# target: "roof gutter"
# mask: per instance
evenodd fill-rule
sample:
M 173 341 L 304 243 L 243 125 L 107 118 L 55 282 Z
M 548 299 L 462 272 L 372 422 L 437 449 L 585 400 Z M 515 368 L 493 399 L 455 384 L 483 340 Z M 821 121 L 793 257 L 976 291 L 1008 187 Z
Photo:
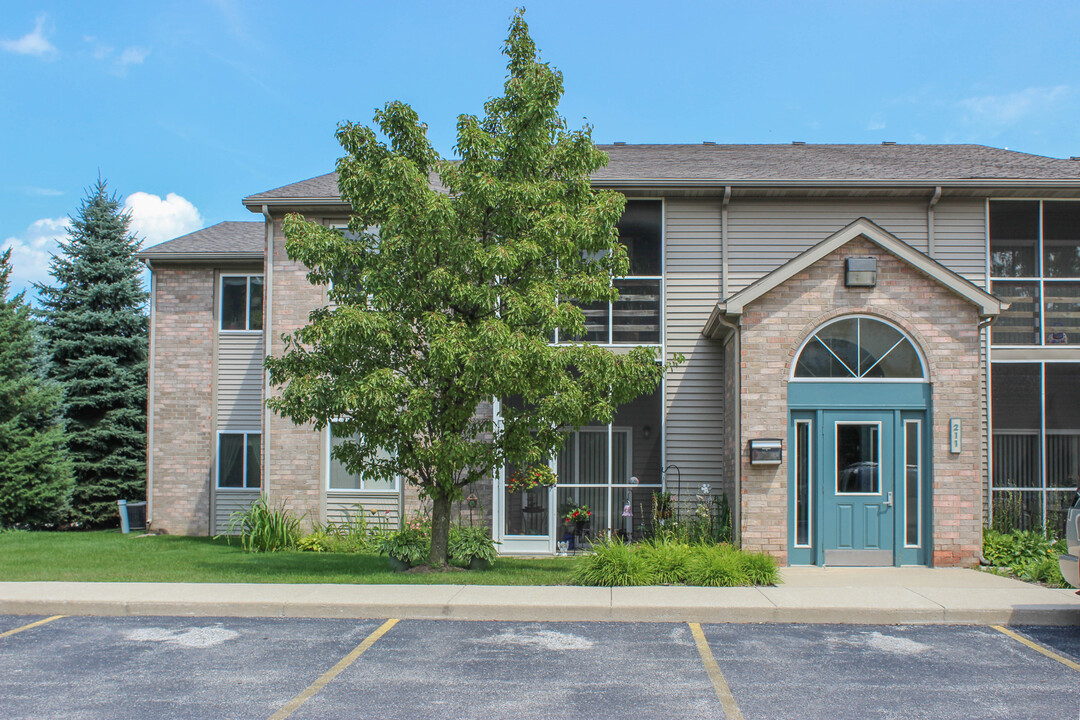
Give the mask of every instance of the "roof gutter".
M 150 261 L 159 262 L 195 262 L 218 261 L 262 261 L 265 253 L 229 253 L 225 252 L 219 253 L 162 253 L 144 252 L 136 255 L 137 259 L 146 262 Z
M 662 178 L 618 179 L 594 178 L 591 183 L 595 187 L 617 189 L 674 188 L 714 188 L 721 190 L 729 187 L 750 188 L 777 188 L 794 187 L 817 188 L 932 188 L 939 189 L 948 188 L 989 189 L 1000 188 L 1011 189 L 1024 188 L 1037 189 L 1056 188 L 1080 190 L 1080 179 L 1028 179 L 1006 178 L 942 179 L 901 180 L 897 179 L 807 178 L 772 179 L 695 178 Z M 349 204 L 338 197 L 261 198 L 250 196 L 241 201 L 250 212 L 262 214 L 263 208 L 306 206 L 349 208 Z
M 264 209 L 270 207 L 303 205 L 312 206 L 337 206 L 348 207 L 348 203 L 337 197 L 308 197 L 260 199 L 255 196 L 242 200 L 245 207 L 253 213 L 264 213 Z
M 992 188 L 999 187 L 1010 188 L 1025 187 L 1038 188 L 1059 187 L 1080 189 L 1080 179 L 928 179 L 924 180 L 850 179 L 706 179 L 643 179 L 594 179 L 592 184 L 596 186 L 615 188 L 656 187 L 709 187 L 722 188 L 727 186 L 748 187 L 874 187 L 887 188 L 906 187 L 919 188 L 936 187 L 967 188 Z M 300 200 L 290 200 L 289 203 L 296 203 Z

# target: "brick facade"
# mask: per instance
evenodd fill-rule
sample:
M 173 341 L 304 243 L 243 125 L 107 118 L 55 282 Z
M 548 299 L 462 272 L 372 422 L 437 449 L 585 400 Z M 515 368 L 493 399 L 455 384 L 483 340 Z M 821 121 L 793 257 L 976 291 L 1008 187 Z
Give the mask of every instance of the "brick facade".
M 861 236 L 806 269 L 747 306 L 742 318 L 739 372 L 741 376 L 741 537 L 745 548 L 767 552 L 787 563 L 788 447 L 784 440 L 784 462 L 778 466 L 750 466 L 747 444 L 750 438 L 787 436 L 787 379 L 801 343 L 823 323 L 838 316 L 856 313 L 879 316 L 900 326 L 922 350 L 928 362 L 933 392 L 932 454 L 933 468 L 933 562 L 940 566 L 967 566 L 977 564 L 980 552 L 984 487 L 985 421 L 981 406 L 982 357 L 980 350 L 977 309 L 969 303 Z M 844 287 L 844 257 L 869 254 L 878 258 L 878 285 L 870 290 Z M 964 426 L 962 453 L 949 454 L 948 421 L 957 416 Z
M 306 525 L 324 521 L 326 516 L 325 493 L 322 488 L 323 438 L 310 424 L 296 425 L 290 420 L 271 412 L 269 416 L 269 466 L 265 472 L 268 494 L 275 502 L 282 501 L 298 516 L 304 515 Z M 309 312 L 327 303 L 324 288 L 313 286 L 307 279 L 305 266 L 287 257 L 281 219 L 274 220 L 272 271 L 266 277 L 272 285 L 270 306 L 272 327 L 267 332 L 271 353 L 278 358 L 284 353 L 283 334 L 290 334 L 308 323 Z M 271 396 L 280 393 L 271 387 Z
M 172 534 L 205 535 L 210 533 L 214 327 L 214 269 L 206 266 L 169 265 L 155 268 L 155 321 L 151 329 L 155 348 L 153 363 L 153 444 L 148 450 L 153 470 L 153 485 L 148 491 L 152 507 L 151 530 Z

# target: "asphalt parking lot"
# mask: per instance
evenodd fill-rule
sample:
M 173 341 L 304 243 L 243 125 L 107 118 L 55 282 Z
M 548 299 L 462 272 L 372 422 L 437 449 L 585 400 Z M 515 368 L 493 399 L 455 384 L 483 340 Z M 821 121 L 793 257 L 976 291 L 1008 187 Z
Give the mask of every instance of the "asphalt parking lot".
M 672 623 L 543 623 L 229 618 L 0 616 L 0 716 L 7 718 L 235 718 L 317 720 L 344 718 L 695 718 L 1011 718 L 1077 718 L 1080 713 L 1080 628 L 1022 627 L 1003 630 L 977 626 L 703 625 Z

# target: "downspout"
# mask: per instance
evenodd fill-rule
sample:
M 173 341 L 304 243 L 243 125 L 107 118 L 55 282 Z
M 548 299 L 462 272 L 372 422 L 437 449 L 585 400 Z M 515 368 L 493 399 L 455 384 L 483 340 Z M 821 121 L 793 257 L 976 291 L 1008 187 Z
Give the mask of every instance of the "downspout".
M 722 203 L 721 228 L 721 258 L 722 264 L 720 297 L 725 298 L 727 294 L 727 290 L 729 286 L 728 275 L 728 257 L 729 253 L 728 222 L 728 208 L 731 196 L 731 185 L 724 187 L 724 193 Z
M 268 205 L 264 204 L 262 210 L 266 227 L 266 250 L 264 264 L 264 291 L 266 296 L 264 306 L 264 356 L 268 358 L 272 354 L 273 284 L 274 244 L 273 239 L 274 228 Z M 271 387 L 268 373 L 264 367 L 262 371 L 264 378 L 263 433 L 262 437 L 263 449 L 262 494 L 268 496 L 270 491 L 271 447 L 271 412 L 266 403 L 270 396 Z
M 741 419 L 741 336 L 739 322 L 731 323 L 718 316 L 716 320 L 719 324 L 731 329 L 731 333 L 724 343 L 725 347 L 730 343 L 734 343 L 733 351 L 734 373 L 733 401 L 735 405 L 733 414 L 734 466 L 734 496 L 732 504 L 732 541 L 737 544 L 740 540 L 741 534 L 741 478 L 742 456 Z
M 149 531 L 153 518 L 153 481 L 154 415 L 154 367 L 156 340 L 155 324 L 156 316 L 156 276 L 150 260 L 144 258 L 143 262 L 150 272 L 150 312 L 148 334 L 148 382 L 147 405 L 147 434 L 146 443 L 147 453 L 146 526 Z
M 934 192 L 927 209 L 928 250 L 928 254 L 932 259 L 935 255 L 936 250 L 935 227 L 935 207 L 942 195 L 942 186 L 936 186 Z

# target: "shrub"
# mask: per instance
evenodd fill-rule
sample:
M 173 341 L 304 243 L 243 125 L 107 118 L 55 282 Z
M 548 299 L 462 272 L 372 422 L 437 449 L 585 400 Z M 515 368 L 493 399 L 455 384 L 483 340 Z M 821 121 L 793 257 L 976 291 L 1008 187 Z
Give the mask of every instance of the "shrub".
M 750 578 L 744 567 L 740 553 L 727 544 L 716 546 L 699 546 L 690 559 L 688 584 L 712 587 L 726 587 L 745 586 L 751 583 Z
M 1018 573 L 1019 577 L 1026 581 L 1043 583 L 1057 587 L 1070 587 L 1064 580 L 1061 574 L 1057 556 L 1031 561 L 1021 566 Z
M 467 566 L 474 557 L 489 563 L 493 563 L 497 557 L 496 544 L 486 527 L 472 526 L 452 525 L 449 530 L 448 545 L 448 554 L 452 562 Z
M 227 535 L 239 535 L 241 546 L 246 552 L 269 552 L 294 548 L 300 536 L 300 518 L 296 518 L 285 506 L 284 501 L 272 507 L 264 495 L 245 511 L 236 511 L 231 515 L 227 528 Z
M 574 578 L 573 583 L 579 585 L 604 587 L 654 585 L 655 579 L 642 554 L 636 551 L 634 547 L 615 538 L 597 540 L 593 547 L 593 552 L 585 557 Z
M 637 551 L 641 554 L 647 567 L 654 577 L 656 583 L 663 584 L 681 584 L 687 581 L 689 574 L 689 562 L 692 551 L 689 545 L 677 542 L 665 542 L 658 540 L 652 540 L 639 546 Z
M 328 535 L 323 531 L 317 531 L 307 535 L 303 536 L 296 541 L 296 549 L 300 551 L 309 552 L 332 552 L 337 550 L 337 545 L 334 538 Z
M 983 539 L 983 555 L 993 568 L 1006 568 L 1013 574 L 1028 582 L 1040 582 L 1059 587 L 1069 587 L 1061 576 L 1058 564 L 1058 555 L 1067 552 L 1064 540 L 1056 539 L 1041 530 L 1016 530 L 1005 533 L 989 528 L 984 530 Z

